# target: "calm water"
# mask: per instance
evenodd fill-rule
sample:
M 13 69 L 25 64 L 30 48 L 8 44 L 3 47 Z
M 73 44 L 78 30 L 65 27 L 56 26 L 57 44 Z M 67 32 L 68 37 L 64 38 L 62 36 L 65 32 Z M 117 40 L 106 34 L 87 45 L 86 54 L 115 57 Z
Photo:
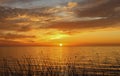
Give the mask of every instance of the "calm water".
M 75 60 L 76 57 L 76 60 L 81 61 L 90 60 L 92 59 L 99 60 L 97 59 L 98 57 L 101 62 L 104 61 L 105 61 L 105 59 L 109 61 L 110 62 L 116 63 L 115 62 L 116 58 L 119 59 L 120 59 L 120 47 L 0 47 L 0 55 L 1 59 L 3 57 L 8 57 L 19 58 L 25 56 L 40 57 L 40 56 L 47 57 L 52 58 L 50 59 L 60 60 L 71 59 Z
M 0 47 L 0 76 L 120 76 L 120 47 Z

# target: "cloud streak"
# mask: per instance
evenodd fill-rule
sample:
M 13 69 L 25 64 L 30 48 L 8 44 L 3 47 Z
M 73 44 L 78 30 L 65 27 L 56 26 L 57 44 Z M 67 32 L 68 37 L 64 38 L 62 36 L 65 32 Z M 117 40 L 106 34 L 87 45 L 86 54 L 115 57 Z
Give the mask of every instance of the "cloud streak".
M 5 39 L 13 39 L 11 40 L 16 39 L 20 39 L 31 38 L 35 38 L 35 36 L 30 36 L 26 35 L 18 34 L 7 33 L 5 34 L 1 33 L 0 36 L 0 38 Z

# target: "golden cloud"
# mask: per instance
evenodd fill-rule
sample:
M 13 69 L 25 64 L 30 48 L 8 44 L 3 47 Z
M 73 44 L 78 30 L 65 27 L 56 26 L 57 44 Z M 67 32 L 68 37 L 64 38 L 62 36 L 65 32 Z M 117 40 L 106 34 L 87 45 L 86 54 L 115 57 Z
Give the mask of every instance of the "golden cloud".
M 76 2 L 68 2 L 67 7 L 69 8 L 73 8 L 77 6 L 79 4 Z

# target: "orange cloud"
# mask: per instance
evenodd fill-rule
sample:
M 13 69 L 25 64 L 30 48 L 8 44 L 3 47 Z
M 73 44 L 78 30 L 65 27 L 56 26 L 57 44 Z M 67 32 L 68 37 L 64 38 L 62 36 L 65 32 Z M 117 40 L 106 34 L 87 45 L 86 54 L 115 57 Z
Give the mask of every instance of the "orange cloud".
M 76 2 L 68 2 L 67 7 L 69 8 L 73 8 L 77 6 L 79 4 Z

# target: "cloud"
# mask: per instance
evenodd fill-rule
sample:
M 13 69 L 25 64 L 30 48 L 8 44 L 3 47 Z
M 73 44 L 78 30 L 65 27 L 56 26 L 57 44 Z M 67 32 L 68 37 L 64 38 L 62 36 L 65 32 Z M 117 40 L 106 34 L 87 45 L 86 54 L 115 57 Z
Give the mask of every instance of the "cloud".
M 120 0 L 0 0 L 0 44 L 11 45 L 21 44 L 25 42 L 31 43 L 48 42 L 52 40 L 54 43 L 55 39 L 57 41 L 59 41 L 59 39 L 66 39 L 86 31 L 93 31 L 97 29 L 111 28 L 120 27 L 119 25 L 120 23 Z
M 119 6 L 120 6 L 119 4 L 120 2 L 119 0 L 105 0 L 106 2 L 96 6 L 89 8 L 91 6 L 85 6 L 87 7 L 83 8 L 85 10 L 77 9 L 76 8 L 76 12 L 78 16 L 108 16 L 111 17 L 109 16 L 119 15 L 117 14 L 119 13 L 115 14 L 114 9 L 115 8 Z M 103 1 L 104 0 L 102 0 L 102 1 Z
M 120 6 L 116 7 L 115 7 L 114 11 L 115 9 L 115 12 L 119 12 L 120 14 Z
M 0 7 L 1 8 L 0 11 L 0 30 L 7 31 L 19 31 L 24 32 L 34 30 L 47 29 L 51 28 L 56 29 L 62 29 L 60 30 L 69 29 L 86 29 L 93 28 L 93 30 L 97 28 L 113 27 L 114 24 L 114 26 L 119 23 L 120 17 L 119 10 L 120 4 L 119 6 L 120 1 L 118 0 L 77 0 L 73 1 L 69 0 L 63 1 L 57 0 L 53 0 L 49 3 L 48 4 L 52 6 L 48 7 L 47 5 L 45 6 L 43 6 L 41 2 L 48 2 L 48 0 L 26 0 L 5 0 L 1 2 L 0 3 L 7 4 L 9 5 L 9 7 L 3 6 Z M 19 3 L 23 4 L 25 3 L 23 2 L 28 3 L 26 2 L 34 4 L 34 3 L 38 2 L 40 6 L 36 6 L 36 8 L 11 8 L 11 3 Z M 56 5 L 53 6 L 51 5 L 55 3 Z M 19 4 L 19 6 L 23 7 L 23 6 Z
M 80 30 L 89 29 L 87 30 L 91 29 L 93 30 L 100 29 L 109 28 L 112 27 L 113 28 L 119 25 L 116 24 L 118 24 L 118 20 L 114 20 L 114 21 L 110 19 L 109 20 L 105 19 L 107 20 L 97 20 L 93 21 L 95 20 L 91 21 L 84 21 L 70 22 L 59 22 L 55 23 L 48 27 L 49 28 L 59 29 L 64 30 L 71 30 L 75 29 Z
M 0 39 L 9 39 L 7 40 L 11 39 L 9 40 L 20 39 L 31 38 L 35 38 L 35 36 L 32 36 L 20 34 L 7 33 L 0 33 Z
M 76 7 L 71 11 L 72 10 L 62 11 L 54 14 L 57 16 L 61 16 L 62 18 L 63 19 L 59 21 L 54 23 L 50 26 L 47 27 L 51 28 L 66 29 L 86 29 L 93 28 L 93 30 L 98 28 L 102 28 L 100 29 L 107 27 L 105 28 L 110 27 L 116 27 L 120 20 L 120 12 L 118 11 L 119 9 L 120 4 L 119 6 L 120 1 L 118 0 L 99 0 L 101 1 L 95 0 L 91 0 L 87 2 L 87 0 L 84 1 L 80 3 L 78 1 L 77 6 L 78 7 Z
M 2 39 L 4 40 L 0 39 L 0 46 L 4 46 L 9 45 L 7 46 L 12 45 L 19 45 L 17 44 L 21 45 L 19 44 L 23 45 L 23 43 L 17 41 L 7 40 Z
M 68 2 L 68 8 L 73 8 L 77 6 L 78 5 L 77 2 Z
M 50 7 L 54 6 L 65 3 L 72 1 L 73 0 L 50 0 L 52 1 L 46 0 L 2 0 L 4 1 L 0 1 L 1 5 L 8 6 L 14 8 L 14 7 L 21 8 L 32 8 L 45 7 Z

